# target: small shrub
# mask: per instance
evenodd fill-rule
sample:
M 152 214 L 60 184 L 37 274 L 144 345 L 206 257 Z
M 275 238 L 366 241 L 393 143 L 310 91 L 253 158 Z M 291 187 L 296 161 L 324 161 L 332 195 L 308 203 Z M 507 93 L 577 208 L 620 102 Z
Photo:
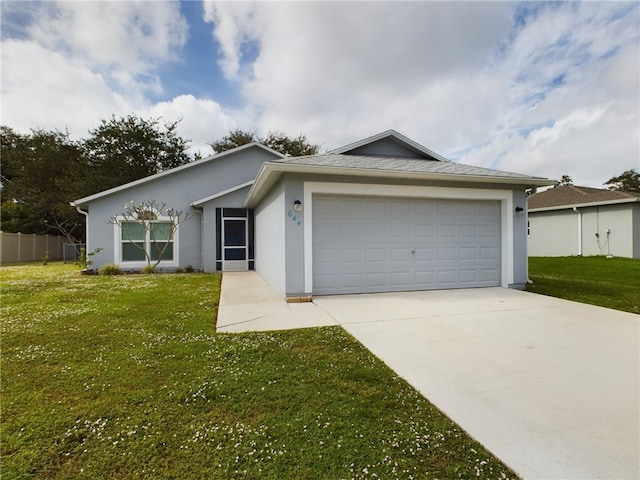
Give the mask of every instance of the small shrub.
M 45 251 L 45 253 L 43 257 L 42 258 L 42 264 L 44 265 L 48 265 L 49 257 L 49 251 Z
M 193 273 L 194 271 L 194 269 L 192 265 L 188 265 L 185 270 L 187 274 L 188 273 Z
M 143 268 L 142 267 L 141 273 L 146 274 L 150 274 L 155 273 L 155 270 L 153 266 L 149 265 L 148 265 Z
M 83 246 L 80 250 L 80 256 L 78 262 L 79 267 L 83 270 L 88 270 L 92 263 L 91 257 L 103 250 L 101 247 L 99 247 L 88 253 Z
M 119 266 L 115 264 L 104 264 L 99 270 L 99 274 L 102 275 L 118 275 L 122 272 L 121 271 Z
M 175 270 L 175 273 L 184 273 L 184 271 L 181 267 L 177 267 Z

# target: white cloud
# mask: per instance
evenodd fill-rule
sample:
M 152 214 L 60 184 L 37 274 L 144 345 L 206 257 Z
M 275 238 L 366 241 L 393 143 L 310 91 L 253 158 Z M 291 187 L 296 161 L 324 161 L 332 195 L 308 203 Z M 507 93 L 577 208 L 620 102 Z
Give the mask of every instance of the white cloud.
M 149 116 L 155 118 L 161 117 L 164 122 L 172 122 L 179 121 L 177 129 L 178 135 L 192 142 L 191 154 L 197 152 L 203 156 L 207 156 L 213 153 L 209 143 L 224 136 L 231 130 L 238 127 L 233 113 L 223 111 L 219 104 L 211 100 L 198 99 L 190 95 L 181 95 L 167 102 L 161 102 L 152 106 L 147 110 L 139 112 L 142 116 Z
M 568 173 L 577 182 L 598 186 L 612 175 L 638 165 L 638 132 L 640 128 L 638 86 L 638 5 L 630 3 L 555 3 L 413 2 L 409 3 L 357 2 L 295 3 L 221 4 L 209 6 L 207 15 L 223 53 L 221 60 L 228 75 L 241 80 L 248 103 L 258 114 L 259 131 L 278 129 L 295 134 L 300 132 L 330 148 L 392 127 L 443 154 L 454 155 L 464 162 L 555 178 Z M 255 60 L 243 58 L 248 45 L 258 50 Z
M 158 103 L 168 75 L 180 76 L 189 28 L 177 2 L 2 2 L 2 122 L 17 129 L 68 127 L 76 137 L 84 135 L 104 117 L 134 113 L 180 122 L 178 133 L 194 142 L 193 151 L 209 152 L 207 143 L 235 128 L 253 129 L 262 134 L 275 129 L 294 135 L 301 133 L 328 149 L 392 128 L 440 153 L 466 163 L 556 178 L 568 173 L 576 183 L 595 186 L 628 168 L 640 168 L 640 6 L 633 2 L 525 2 L 517 4 L 502 2 L 239 2 L 204 3 L 201 18 L 211 26 L 211 41 L 219 46 L 218 62 L 226 79 L 211 81 L 240 90 L 243 104 L 233 110 L 224 109 L 224 98 L 197 98 L 188 92 Z
M 179 9 L 179 4 L 172 2 L 67 2 L 36 3 L 37 8 L 34 13 L 34 20 L 27 28 L 31 38 L 49 49 L 65 52 L 68 56 L 81 59 L 90 67 L 111 68 L 118 70 L 125 70 L 133 74 L 147 73 L 153 69 L 154 63 L 178 58 L 178 51 L 184 44 L 187 38 L 188 26 Z
M 121 95 L 111 90 L 101 75 L 93 72 L 83 65 L 68 59 L 58 53 L 48 51 L 35 42 L 7 40 L 2 42 L 2 123 L 20 131 L 27 131 L 31 128 L 56 129 L 68 128 L 75 138 L 85 135 L 88 129 L 95 126 L 99 118 L 105 118 L 114 113 L 125 113 L 130 107 L 130 102 Z

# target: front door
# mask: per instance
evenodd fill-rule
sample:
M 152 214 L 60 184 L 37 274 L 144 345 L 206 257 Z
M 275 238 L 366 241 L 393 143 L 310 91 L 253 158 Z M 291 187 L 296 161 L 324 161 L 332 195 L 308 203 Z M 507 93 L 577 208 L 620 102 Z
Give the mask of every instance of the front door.
M 223 243 L 222 247 L 223 265 L 223 271 L 244 271 L 248 270 L 248 265 L 247 238 L 248 240 L 247 218 L 223 218 Z

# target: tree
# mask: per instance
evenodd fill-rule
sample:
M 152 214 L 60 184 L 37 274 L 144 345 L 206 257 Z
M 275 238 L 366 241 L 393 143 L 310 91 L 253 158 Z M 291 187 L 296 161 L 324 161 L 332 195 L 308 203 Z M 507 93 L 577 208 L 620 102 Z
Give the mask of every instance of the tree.
M 260 140 L 261 143 L 287 156 L 293 157 L 318 154 L 319 146 L 311 143 L 307 140 L 306 136 L 301 134 L 294 138 L 288 136 L 281 132 L 275 131 L 277 132 L 270 132 L 267 136 Z
M 236 129 L 220 139 L 215 141 L 210 144 L 215 153 L 220 153 L 253 142 L 257 142 L 269 147 L 287 156 L 294 156 L 313 155 L 318 153 L 320 147 L 309 142 L 305 136 L 301 134 L 296 137 L 290 137 L 280 131 L 270 132 L 266 137 L 260 138 L 255 132 Z
M 260 141 L 254 131 L 243 131 L 239 129 L 236 129 L 231 131 L 226 135 L 220 139 L 212 142 L 210 145 L 213 149 L 215 153 L 221 153 L 246 144 Z
M 154 200 L 147 200 L 140 203 L 130 202 L 124 206 L 124 211 L 110 218 L 109 223 L 116 225 L 120 228 L 122 237 L 128 241 L 133 250 L 127 253 L 133 258 L 143 258 L 147 263 L 147 272 L 153 272 L 168 252 L 169 248 L 173 248 L 173 239 L 179 225 L 193 218 L 190 213 L 169 207 L 164 203 L 159 203 Z
M 42 234 L 64 234 L 71 242 L 84 234 L 84 217 L 69 205 L 69 201 L 88 193 L 84 179 L 87 175 L 87 165 L 78 142 L 70 140 L 68 132 L 35 130 L 28 134 L 15 133 L 11 128 L 3 126 L 1 132 L 2 178 L 2 206 L 1 211 L 2 227 L 3 231 Z
M 165 170 L 183 165 L 191 161 L 187 151 L 189 142 L 178 136 L 176 132 L 178 122 L 168 123 L 161 127 L 158 119 L 144 119 L 131 115 L 118 118 L 113 116 L 108 120 L 101 120 L 100 126 L 90 132 L 90 137 L 83 142 L 84 149 L 92 171 L 92 182 L 95 192 L 121 185 Z
M 565 186 L 569 185 L 573 185 L 573 181 L 571 177 L 568 175 L 562 175 L 561 179 L 556 183 L 555 187 Z
M 619 176 L 613 177 L 603 184 L 610 190 L 636 192 L 640 192 L 640 173 L 633 169 L 622 172 Z

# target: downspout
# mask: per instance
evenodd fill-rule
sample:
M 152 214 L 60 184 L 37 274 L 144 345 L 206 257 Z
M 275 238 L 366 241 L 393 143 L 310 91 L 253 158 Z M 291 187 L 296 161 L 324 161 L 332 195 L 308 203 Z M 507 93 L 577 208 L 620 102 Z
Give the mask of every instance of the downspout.
M 578 256 L 582 256 L 583 254 L 582 241 L 582 213 L 577 207 L 573 207 L 573 211 L 577 213 L 578 213 Z
M 89 230 L 88 215 L 88 211 L 86 211 L 82 210 L 80 206 L 77 205 L 72 202 L 71 205 L 75 207 L 78 212 L 79 213 L 85 216 L 85 243 L 88 248 L 89 242 Z

